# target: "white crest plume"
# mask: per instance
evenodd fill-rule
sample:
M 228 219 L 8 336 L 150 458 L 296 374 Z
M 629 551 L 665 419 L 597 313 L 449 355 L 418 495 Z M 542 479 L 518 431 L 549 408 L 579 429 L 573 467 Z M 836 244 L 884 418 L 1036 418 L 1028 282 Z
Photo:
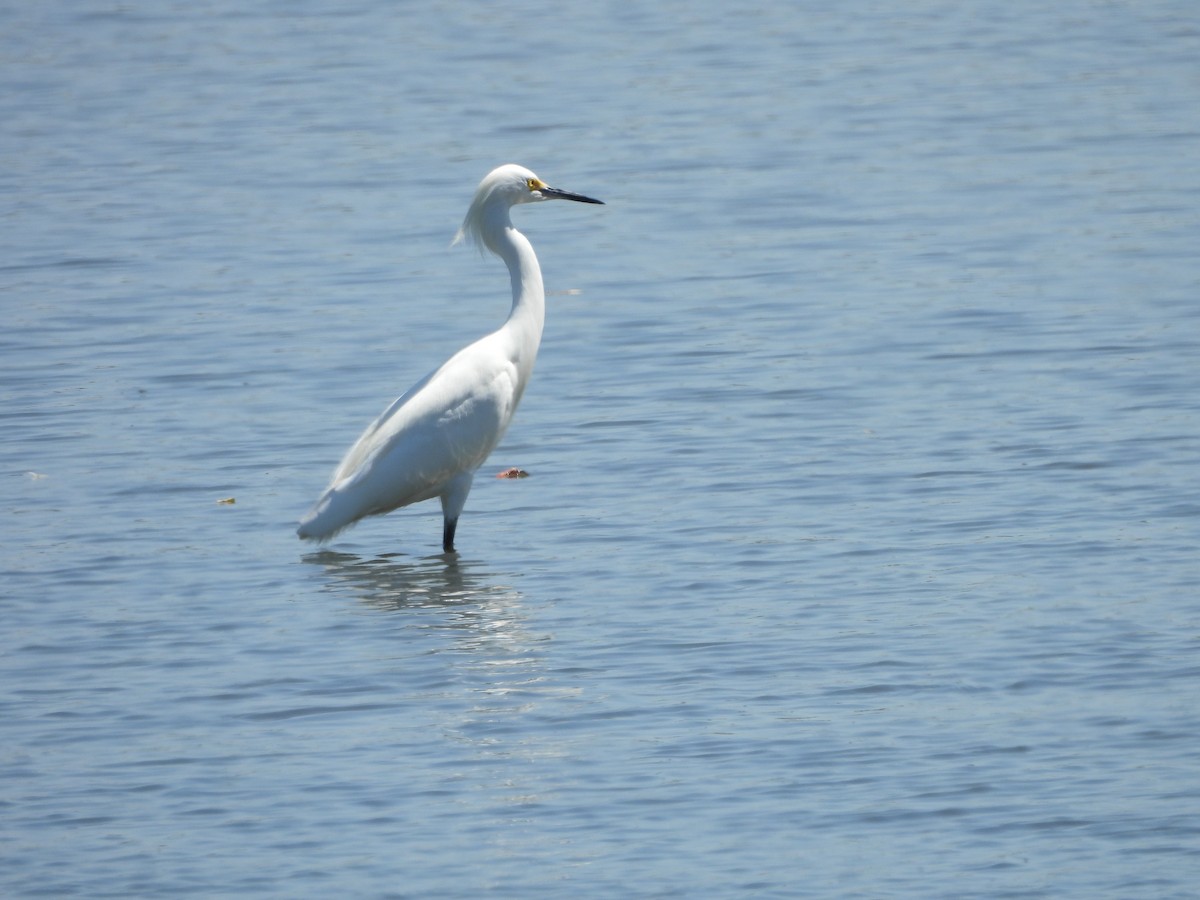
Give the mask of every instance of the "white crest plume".
M 529 186 L 530 182 L 541 183 L 533 172 L 519 165 L 507 164 L 495 169 L 482 179 L 477 188 L 474 198 L 454 239 L 452 246 L 463 242 L 469 238 L 482 253 L 486 250 L 495 251 L 489 244 L 485 234 L 486 226 L 512 226 L 509 214 L 510 204 L 493 204 L 491 199 L 499 192 L 513 192 L 512 203 L 519 203 L 531 198 Z

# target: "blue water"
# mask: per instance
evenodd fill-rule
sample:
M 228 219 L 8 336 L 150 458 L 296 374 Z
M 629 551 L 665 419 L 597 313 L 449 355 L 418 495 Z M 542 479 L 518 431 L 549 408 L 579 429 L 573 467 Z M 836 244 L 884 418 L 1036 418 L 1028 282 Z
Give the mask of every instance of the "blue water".
M 1192 898 L 1200 871 L 1200 20 L 1193 2 L 785 4 L 758 11 L 676 0 L 653 4 L 135 3 L 5 3 L 0 11 L 0 246 L 0 510 L 0 892 L 6 896 Z M 448 245 L 480 176 L 511 160 L 607 206 L 545 205 L 515 215 L 539 252 L 551 296 L 539 365 L 512 430 L 475 482 L 452 558 L 442 557 L 437 503 L 370 520 L 320 551 L 296 541 L 293 528 L 352 439 L 403 388 L 508 312 L 508 281 L 500 263 Z M 516 465 L 529 479 L 492 478 Z

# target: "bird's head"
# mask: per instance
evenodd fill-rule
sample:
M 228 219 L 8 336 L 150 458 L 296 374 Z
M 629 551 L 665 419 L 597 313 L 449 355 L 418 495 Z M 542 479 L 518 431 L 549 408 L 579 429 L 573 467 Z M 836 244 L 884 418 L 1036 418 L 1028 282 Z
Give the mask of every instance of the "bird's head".
M 472 203 L 453 243 L 458 243 L 470 236 L 482 249 L 487 245 L 483 233 L 489 224 L 509 225 L 508 211 L 515 205 L 554 199 L 562 199 L 600 205 L 604 202 L 582 195 L 550 187 L 530 170 L 516 164 L 507 164 L 494 169 L 480 182 Z

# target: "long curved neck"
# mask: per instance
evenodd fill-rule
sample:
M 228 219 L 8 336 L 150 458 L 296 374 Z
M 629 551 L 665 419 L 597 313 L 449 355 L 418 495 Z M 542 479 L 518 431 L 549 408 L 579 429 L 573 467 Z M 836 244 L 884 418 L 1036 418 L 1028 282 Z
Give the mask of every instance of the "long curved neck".
M 543 330 L 545 302 L 542 275 L 536 255 L 528 239 L 513 226 L 504 215 L 505 221 L 493 222 L 483 233 L 485 244 L 505 262 L 509 270 L 512 290 L 512 307 L 507 324 L 511 324 L 532 340 L 533 349 L 535 353 Z
M 532 372 L 544 326 L 545 304 L 544 289 L 540 267 L 531 243 L 511 223 L 505 210 L 503 215 L 494 217 L 481 232 L 485 245 L 503 259 L 509 269 L 513 300 L 509 317 L 500 330 L 509 337 L 508 347 L 510 358 L 520 371 L 517 400 Z

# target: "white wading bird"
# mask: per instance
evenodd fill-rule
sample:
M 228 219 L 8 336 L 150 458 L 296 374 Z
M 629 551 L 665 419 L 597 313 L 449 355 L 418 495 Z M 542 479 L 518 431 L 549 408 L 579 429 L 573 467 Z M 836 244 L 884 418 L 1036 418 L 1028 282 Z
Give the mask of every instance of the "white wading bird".
M 549 187 L 527 168 L 507 164 L 490 172 L 481 182 L 454 243 L 469 237 L 504 260 L 510 272 L 513 297 L 511 311 L 502 327 L 461 350 L 440 367 L 416 383 L 371 424 L 343 458 L 324 493 L 300 523 L 298 534 L 303 539 L 326 540 L 362 518 L 439 497 L 444 515 L 443 550 L 452 553 L 457 522 L 471 487 L 474 474 L 503 437 L 531 376 L 544 324 L 544 291 L 540 268 L 531 244 L 510 222 L 512 206 L 557 198 L 595 204 L 603 201 Z

